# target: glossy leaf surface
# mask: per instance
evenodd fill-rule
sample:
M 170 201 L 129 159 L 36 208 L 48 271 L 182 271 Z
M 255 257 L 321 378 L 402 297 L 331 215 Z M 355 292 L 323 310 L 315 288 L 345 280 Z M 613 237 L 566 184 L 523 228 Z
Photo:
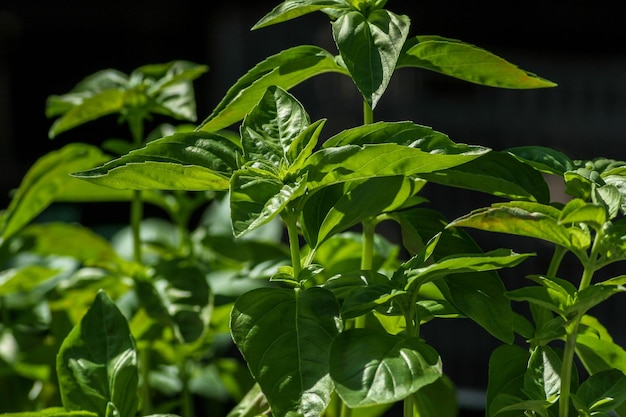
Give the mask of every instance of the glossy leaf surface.
M 246 360 L 252 374 L 268 399 L 274 415 L 283 416 L 294 413 L 309 417 L 320 415 L 328 405 L 333 387 L 329 374 L 328 357 L 332 340 L 338 333 L 340 326 L 338 303 L 329 291 L 314 287 L 306 290 L 289 290 L 273 288 L 262 288 L 251 291 L 238 298 L 231 314 L 231 328 L 234 341 Z
M 198 129 L 204 131 L 216 131 L 228 127 L 241 120 L 259 101 L 269 86 L 278 86 L 287 90 L 314 76 L 328 72 L 347 73 L 347 71 L 335 61 L 335 57 L 324 49 L 314 46 L 303 45 L 291 48 L 269 57 L 255 66 L 244 75 L 227 91 L 225 96 L 207 118 L 199 125 Z
M 365 14 L 359 11 L 350 11 L 343 13 L 332 23 L 333 35 L 341 56 L 357 87 L 370 107 L 374 109 L 386 89 L 396 66 L 397 61 L 409 31 L 410 21 L 407 16 L 400 16 L 382 8 Z
M 335 339 L 332 345 L 330 359 L 330 373 L 340 397 L 351 408 L 363 407 L 383 403 L 389 403 L 401 400 L 441 377 L 442 373 L 441 362 L 438 354 L 433 348 L 416 338 L 408 338 L 366 329 L 353 329 L 342 333 Z
M 204 190 L 228 190 L 229 178 L 233 170 L 237 168 L 236 156 L 239 148 L 228 139 L 214 133 L 200 132 L 178 133 L 150 142 L 145 146 L 94 169 L 73 173 L 74 177 L 112 188 L 141 190 L 150 189 L 199 191 Z

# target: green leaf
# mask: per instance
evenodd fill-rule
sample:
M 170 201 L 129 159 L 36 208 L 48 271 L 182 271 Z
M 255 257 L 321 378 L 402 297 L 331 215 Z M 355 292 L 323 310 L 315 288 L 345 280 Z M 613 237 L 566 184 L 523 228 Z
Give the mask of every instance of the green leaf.
M 243 153 L 245 160 L 254 163 L 256 167 L 262 167 L 278 173 L 281 168 L 285 168 L 294 161 L 299 152 L 290 152 L 293 143 L 310 124 L 309 117 L 301 103 L 285 90 L 275 86 L 268 88 L 259 102 L 246 116 L 241 127 L 241 137 Z
M 590 333 L 580 334 L 577 340 L 577 345 L 576 350 L 579 357 L 587 369 L 591 373 L 595 373 L 610 369 L 617 369 L 622 372 L 626 372 L 626 351 L 618 344 L 611 339 L 603 338 Z
M 528 350 L 516 345 L 502 345 L 493 350 L 489 359 L 487 395 L 486 402 L 486 416 L 493 416 L 497 414 L 501 405 L 496 399 L 499 396 L 507 395 L 510 396 L 518 396 L 522 394 L 523 382 L 523 376 L 526 371 L 528 360 L 530 356 Z
M 95 417 L 99 416 L 96 413 L 84 410 L 69 411 L 64 408 L 60 407 L 50 407 L 35 411 L 30 411 L 7 413 L 0 414 L 4 417 Z
M 519 68 L 515 65 L 479 47 L 457 40 L 434 36 L 420 36 L 408 40 L 398 63 L 398 67 L 418 67 L 481 85 L 501 88 L 522 89 L 531 89 L 557 86 L 556 84 Z
M 418 339 L 391 335 L 383 332 L 367 329 L 353 329 L 341 333 L 332 343 L 330 354 L 330 374 L 335 384 L 337 393 L 349 407 L 355 408 L 399 401 L 432 383 L 442 376 L 442 366 L 438 353 L 431 347 Z
M 584 381 L 576 392 L 575 399 L 584 405 L 586 409 L 593 413 L 599 413 L 608 412 L 618 407 L 626 401 L 626 376 L 619 370 L 615 369 L 611 369 L 591 375 L 586 381 Z
M 506 203 L 495 204 L 489 207 L 476 210 L 451 222 L 449 227 L 468 227 L 495 232 L 523 236 L 545 240 L 564 247 L 575 252 L 585 251 L 590 245 L 591 241 L 589 233 L 575 226 L 569 227 L 559 222 L 561 212 L 556 208 L 538 203 L 524 202 L 510 202 Z
M 207 71 L 208 67 L 185 61 L 171 61 L 170 63 L 146 65 L 135 70 L 128 76 L 116 70 L 103 70 L 89 76 L 76 85 L 67 95 L 49 97 L 45 114 L 49 117 L 62 116 L 53 123 L 48 136 L 53 139 L 58 134 L 88 122 L 110 114 L 120 113 L 123 119 L 130 114 L 146 117 L 151 113 L 165 115 L 180 119 L 196 121 L 195 100 L 191 81 Z
M 101 117 L 119 112 L 124 107 L 125 95 L 124 90 L 114 89 L 106 90 L 85 99 L 79 105 L 74 107 L 53 123 L 49 131 L 49 137 L 52 139 L 61 133 L 70 130 L 87 122 L 97 119 Z
M 341 307 L 341 316 L 345 319 L 357 317 L 363 315 L 388 302 L 393 298 L 406 293 L 394 288 L 387 277 L 373 271 L 355 271 L 337 275 L 330 278 L 323 284 L 324 288 L 328 289 L 333 292 L 338 299 L 343 300 Z
M 487 149 L 469 145 L 455 143 L 446 135 L 427 126 L 420 125 L 409 121 L 389 122 L 381 121 L 344 130 L 338 133 L 324 142 L 322 148 L 333 148 L 348 145 L 358 145 L 392 143 L 418 149 L 435 154 L 456 154 L 474 151 L 487 151 Z
M 520 161 L 509 153 L 492 151 L 476 159 L 464 164 L 421 176 L 428 181 L 444 185 L 483 192 L 510 199 L 536 201 L 544 203 L 550 203 L 550 191 L 541 173 L 527 164 Z
M 341 56 L 357 87 L 370 107 L 374 108 L 386 89 L 396 66 L 397 61 L 409 32 L 410 20 L 407 16 L 400 16 L 383 9 L 371 11 L 367 16 L 358 11 L 351 11 L 341 14 L 332 24 L 334 38 Z
M 57 357 L 57 370 L 62 401 L 65 408 L 69 410 L 83 410 L 92 411 L 101 416 L 106 416 L 109 402 L 119 411 L 119 417 L 133 417 L 137 411 L 138 401 L 137 391 L 138 383 L 137 355 L 133 338 L 125 318 L 117 307 L 103 291 L 99 291 L 94 302 L 79 324 L 73 328 L 60 347 Z
M 561 359 L 549 346 L 541 346 L 535 348 L 532 352 L 528 364 L 528 368 L 524 377 L 524 392 L 528 395 L 531 400 L 546 400 L 552 403 L 558 399 L 561 386 L 561 379 L 560 375 L 561 365 Z
M 72 188 L 74 182 L 78 182 L 68 174 L 77 170 L 87 169 L 107 161 L 109 157 L 105 156 L 97 147 L 80 143 L 69 144 L 58 150 L 49 153 L 39 158 L 25 174 L 19 187 L 6 210 L 0 219 L 1 238 L 5 240 L 12 236 L 37 216 L 68 188 Z
M 514 320 L 510 301 L 505 295 L 505 288 L 499 276 L 494 272 L 473 272 L 458 274 L 452 274 L 444 278 L 447 289 L 446 299 L 456 308 L 466 316 L 470 318 L 495 337 L 506 343 L 512 343 L 514 338 Z M 438 287 L 442 286 L 436 283 Z
M 290 20 L 312 12 L 332 8 L 345 8 L 345 2 L 337 0 L 285 0 L 262 18 L 251 28 L 254 30 Z
M 360 181 L 356 181 L 325 187 L 307 197 L 303 210 L 302 224 L 307 241 L 312 248 L 316 247 L 334 234 L 344 231 L 366 219 L 396 209 L 413 196 L 421 189 L 423 182 L 410 177 L 398 176 L 375 177 Z
M 450 256 L 439 260 L 432 264 L 417 268 L 410 269 L 406 274 L 408 278 L 406 287 L 420 286 L 451 274 L 473 272 L 490 271 L 508 267 L 514 267 L 526 259 L 535 254 L 518 254 L 512 251 L 505 249 L 498 249 L 481 254 L 459 254 Z
M 443 376 L 432 383 L 423 387 L 413 395 L 415 411 L 413 415 L 421 417 L 457 417 L 459 414 L 459 408 L 456 389 L 452 380 L 444 374 Z
M 239 148 L 228 139 L 217 134 L 204 132 L 185 132 L 175 134 L 150 142 L 145 146 L 94 169 L 73 173 L 74 177 L 86 180 L 96 184 L 118 189 L 146 190 L 150 189 L 200 191 L 207 190 L 228 190 L 230 174 L 237 168 L 237 156 Z
M 144 93 L 150 98 L 150 112 L 169 116 L 179 120 L 197 121 L 196 106 L 192 81 L 208 71 L 208 66 L 182 60 L 176 60 L 166 63 L 145 65 L 134 70 L 130 75 L 131 80 L 141 78 L 148 87 Z
M 325 148 L 312 154 L 303 170 L 308 173 L 308 180 L 307 184 L 310 190 L 342 182 L 385 176 L 408 176 L 422 174 L 444 169 L 464 163 L 477 158 L 485 152 L 485 148 L 476 148 L 456 154 L 443 154 L 429 153 L 418 149 L 395 144 L 374 144 L 365 146 L 348 145 L 332 148 Z
M 519 159 L 529 164 L 541 172 L 563 176 L 564 173 L 575 168 L 574 162 L 567 156 L 563 153 L 547 147 L 537 146 L 522 146 L 518 147 L 510 148 L 506 150 Z
M 329 72 L 347 74 L 345 68 L 337 64 L 333 55 L 320 47 L 304 45 L 291 48 L 269 57 L 250 70 L 232 86 L 210 115 L 199 125 L 198 130 L 207 131 L 216 131 L 228 127 L 241 120 L 260 100 L 269 86 L 277 86 L 287 90 L 314 76 Z
M 23 240 L 21 249 L 42 255 L 54 255 L 71 257 L 89 265 L 105 265 L 112 266 L 123 262 L 114 249 L 106 239 L 85 227 L 68 223 L 55 222 L 43 224 L 33 224 L 26 227 L 19 236 Z
M 587 203 L 580 199 L 576 198 L 571 200 L 563 207 L 561 215 L 558 223 L 567 225 L 579 223 L 585 223 L 593 227 L 594 229 L 599 230 L 608 219 L 608 214 L 604 206 L 597 204 Z
M 154 275 L 148 280 L 138 280 L 136 284 L 138 296 L 149 315 L 160 320 L 173 329 L 175 335 L 181 343 L 191 343 L 203 336 L 208 327 L 210 302 L 210 288 L 207 282 L 206 273 L 200 266 L 185 260 L 172 259 L 159 262 L 154 269 Z
M 268 222 L 277 216 L 290 202 L 304 194 L 306 183 L 306 178 L 286 185 L 267 171 L 248 167 L 235 172 L 231 178 L 230 195 L 231 218 L 234 234 L 238 237 Z
M 596 285 L 592 285 L 582 290 L 577 293 L 574 302 L 572 306 L 566 310 L 566 315 L 569 317 L 574 314 L 581 316 L 594 307 L 616 294 L 626 292 L 626 287 L 619 285 L 606 285 L 598 284 Z
M 233 339 L 246 360 L 252 374 L 266 396 L 275 416 L 284 416 L 290 413 L 296 413 L 308 417 L 320 416 L 328 404 L 334 387 L 329 375 L 328 357 L 332 340 L 338 333 L 340 328 L 339 309 L 338 303 L 330 291 L 316 287 L 303 290 L 289 290 L 273 288 L 262 288 L 251 291 L 238 298 L 231 314 L 231 328 Z
M 76 106 L 80 105 L 85 99 L 98 93 L 108 90 L 121 90 L 127 87 L 128 83 L 128 76 L 120 71 L 112 69 L 104 69 L 96 72 L 86 77 L 78 83 L 69 93 L 61 95 L 52 95 L 47 98 L 46 105 L 46 117 L 52 117 L 62 115 L 66 113 Z

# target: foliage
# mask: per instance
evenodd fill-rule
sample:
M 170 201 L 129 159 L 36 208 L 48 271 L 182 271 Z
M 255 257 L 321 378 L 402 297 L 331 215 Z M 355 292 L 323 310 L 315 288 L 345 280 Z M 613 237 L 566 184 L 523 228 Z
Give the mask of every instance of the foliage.
M 379 416 L 401 401 L 405 416 L 456 416 L 455 384 L 444 371 L 445 360 L 421 333 L 422 326 L 435 326 L 445 319 L 470 319 L 503 344 L 490 355 L 486 416 L 625 415 L 626 354 L 589 310 L 624 291 L 625 276 L 597 278 L 603 268 L 626 259 L 626 163 L 602 157 L 579 162 L 547 147 L 535 146 L 499 150 L 455 142 L 443 132 L 409 121 L 374 121 L 374 111 L 397 68 L 429 70 L 487 87 L 518 89 L 550 88 L 556 85 L 472 44 L 437 36 L 410 36 L 410 18 L 387 10 L 385 0 L 285 0 L 258 21 L 255 30 L 318 11 L 328 15 L 338 54 L 311 45 L 295 46 L 267 58 L 242 75 L 203 122 L 197 123 L 192 82 L 209 68 L 185 61 L 143 66 L 128 74 L 106 69 L 85 78 L 68 93 L 49 97 L 46 114 L 54 119 L 49 138 L 113 113 L 129 128 L 130 140 L 105 140 L 101 147 L 74 142 L 41 157 L 29 170 L 0 219 L 0 316 L 0 366 L 3 412 L 11 416 L 118 416 L 178 414 L 193 417 L 198 397 L 216 416 Z M 363 98 L 364 122 L 328 137 L 323 130 L 327 119 L 313 120 L 289 89 L 327 71 L 349 77 Z M 529 276 L 529 285 L 507 290 L 498 273 L 537 255 L 504 248 L 484 250 L 471 237 L 471 228 L 533 239 L 555 246 L 549 270 Z M 53 203 L 94 204 L 113 201 L 129 203 L 129 224 L 109 239 L 78 223 L 38 221 L 38 216 Z M 500 201 L 450 221 L 431 207 L 420 192 L 430 183 L 492 195 Z M 546 177 L 558 176 L 571 199 L 565 203 L 552 202 Z M 571 256 L 581 266 L 581 278 L 559 276 L 564 256 Z M 394 243 L 376 232 L 382 221 L 398 225 L 403 239 Z M 146 136 L 145 121 L 163 117 L 188 123 L 175 126 L 164 123 Z M 144 218 L 145 203 L 163 209 L 163 219 Z M 527 302 L 529 314 L 515 308 Z

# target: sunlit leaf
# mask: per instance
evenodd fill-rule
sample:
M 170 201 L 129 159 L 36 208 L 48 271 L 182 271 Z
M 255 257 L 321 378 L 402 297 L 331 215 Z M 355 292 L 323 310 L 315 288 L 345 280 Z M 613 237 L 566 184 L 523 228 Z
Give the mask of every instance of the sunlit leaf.
M 188 190 L 228 190 L 229 179 L 233 170 L 237 168 L 237 156 L 239 148 L 229 140 L 215 133 L 199 132 L 176 133 L 176 134 L 152 141 L 145 146 L 94 169 L 73 173 L 74 177 L 112 188 L 141 190 L 152 189 L 171 190 L 175 189 Z
M 277 86 L 287 90 L 312 77 L 327 72 L 347 73 L 346 69 L 337 63 L 334 56 L 325 50 L 315 46 L 304 45 L 291 48 L 269 57 L 250 70 L 235 83 L 227 92 L 225 96 L 206 119 L 199 125 L 198 129 L 204 131 L 216 131 L 228 127 L 241 120 L 259 101 L 269 86 Z
M 263 288 L 254 290 L 239 297 L 234 306 L 231 316 L 231 326 L 233 339 L 245 358 L 252 373 L 268 400 L 274 415 L 283 416 L 289 413 L 297 413 L 306 417 L 319 416 L 328 405 L 333 387 L 329 374 L 328 360 L 331 342 L 338 333 L 340 324 L 338 303 L 330 291 L 315 287 L 305 290 L 290 290 L 274 288 Z
M 400 16 L 382 8 L 371 12 L 366 15 L 358 11 L 350 11 L 343 13 L 332 23 L 333 35 L 341 56 L 357 87 L 370 107 L 374 108 L 386 89 L 396 66 L 397 61 L 409 32 L 410 20 L 407 16 Z
M 342 399 L 349 407 L 354 408 L 399 401 L 416 392 L 423 387 L 432 383 L 442 376 L 442 365 L 438 354 L 434 349 L 417 338 L 410 338 L 368 329 L 352 329 L 337 336 L 332 344 L 330 358 L 330 374 L 335 384 L 337 392 Z
M 313 12 L 330 8 L 345 8 L 345 2 L 337 0 L 285 0 L 260 19 L 251 29 L 254 30 L 290 20 Z
M 277 171 L 282 167 L 286 167 L 297 158 L 297 152 L 290 152 L 291 145 L 310 124 L 309 117 L 301 103 L 294 97 L 282 88 L 273 86 L 268 88 L 259 102 L 246 116 L 241 127 L 241 131 L 243 154 L 245 159 L 267 169 L 271 168 Z
M 564 247 L 576 252 L 586 250 L 592 242 L 589 233 L 575 226 L 569 227 L 560 223 L 559 218 L 561 213 L 557 208 L 536 203 L 512 202 L 508 203 L 495 204 L 490 207 L 476 210 L 451 222 L 449 226 L 468 227 L 495 232 L 530 237 L 545 240 Z
M 433 71 L 474 83 L 499 88 L 528 89 L 554 87 L 556 84 L 519 68 L 515 65 L 481 48 L 458 40 L 445 38 L 438 36 L 418 36 L 407 41 L 405 48 L 398 62 L 398 67 L 417 67 Z

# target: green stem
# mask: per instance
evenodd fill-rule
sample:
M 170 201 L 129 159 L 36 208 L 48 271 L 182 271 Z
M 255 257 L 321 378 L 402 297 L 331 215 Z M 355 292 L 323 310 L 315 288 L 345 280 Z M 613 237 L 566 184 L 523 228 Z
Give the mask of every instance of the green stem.
M 406 417 L 413 417 L 414 401 L 414 397 L 412 393 L 411 395 L 410 395 L 404 399 L 403 408 L 403 416 Z
M 362 222 L 362 245 L 361 268 L 363 270 L 368 270 L 372 269 L 373 265 L 374 247 L 374 237 L 376 224 L 375 219 L 367 219 Z
M 149 385 L 150 355 L 150 347 L 146 347 L 142 349 L 141 348 L 139 357 L 140 361 L 140 370 L 142 378 L 142 385 L 141 389 L 142 397 L 142 406 L 141 411 L 143 415 L 147 416 L 152 414 L 152 408 L 151 391 Z
M 297 225 L 297 216 L 295 212 L 291 209 L 287 208 L 284 218 L 287 229 L 288 235 L 291 258 L 293 273 L 295 280 L 299 276 L 301 269 L 300 249 L 299 236 Z
M 561 382 L 559 402 L 559 417 L 568 417 L 569 409 L 569 404 L 571 385 L 571 380 L 573 367 L 573 363 L 580 318 L 576 318 L 574 322 L 570 323 L 567 327 L 568 328 L 562 363 L 561 374 Z
M 192 396 L 189 387 L 189 375 L 187 371 L 187 363 L 183 362 L 181 365 L 181 369 L 182 391 L 181 417 L 194 417 L 194 412 L 193 407 Z
M 141 242 L 141 238 L 140 236 L 141 232 L 140 228 L 143 215 L 143 202 L 140 190 L 134 190 L 133 193 L 131 203 L 131 211 L 130 218 L 133 241 L 133 258 L 136 263 L 141 263 L 142 259 Z
M 140 190 L 134 190 L 132 195 L 130 220 L 133 240 L 133 258 L 136 262 L 141 263 L 142 257 L 140 235 L 141 222 L 143 215 L 143 199 Z M 138 148 L 143 142 L 143 120 L 141 116 L 129 116 L 128 121 L 129 127 L 135 148 Z
M 561 373 L 561 382 L 559 404 L 559 417 L 568 417 L 569 409 L 569 404 L 572 372 L 574 364 L 574 358 L 579 327 L 581 317 L 576 316 L 571 322 L 566 325 L 566 341 L 563 355 Z M 583 272 L 580 285 L 579 290 L 584 290 L 590 283 L 595 270 L 592 266 L 586 266 Z M 591 251 L 592 255 L 592 259 L 595 259 L 596 247 L 595 243 L 599 240 L 595 239 L 594 246 Z
M 370 124 L 374 122 L 374 117 L 373 110 L 369 104 L 364 99 L 363 104 L 363 112 L 364 124 Z
M 555 250 L 548 268 L 547 275 L 549 277 L 556 277 L 557 273 L 564 256 L 567 252 L 566 248 L 562 246 L 555 246 Z

